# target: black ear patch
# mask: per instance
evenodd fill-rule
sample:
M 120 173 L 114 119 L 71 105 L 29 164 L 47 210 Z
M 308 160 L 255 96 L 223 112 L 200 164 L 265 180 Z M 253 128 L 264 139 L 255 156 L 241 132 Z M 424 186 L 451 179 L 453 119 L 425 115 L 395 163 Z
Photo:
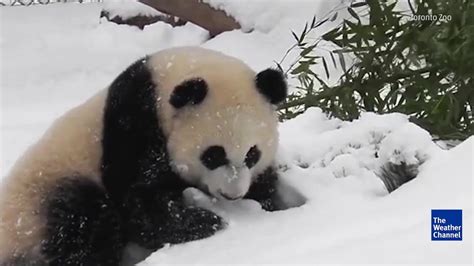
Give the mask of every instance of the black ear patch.
M 189 104 L 192 105 L 198 104 L 202 102 L 207 94 L 208 88 L 207 84 L 204 79 L 198 78 L 194 78 L 185 81 L 180 84 L 176 86 L 170 97 L 169 102 L 172 105 L 176 108 L 180 108 L 185 106 Z
M 264 95 L 268 99 L 271 104 L 277 104 L 281 102 L 286 98 L 287 94 L 287 86 L 285 78 L 282 72 L 278 70 L 272 69 L 267 69 L 258 73 L 256 77 L 256 85 L 260 93 Z

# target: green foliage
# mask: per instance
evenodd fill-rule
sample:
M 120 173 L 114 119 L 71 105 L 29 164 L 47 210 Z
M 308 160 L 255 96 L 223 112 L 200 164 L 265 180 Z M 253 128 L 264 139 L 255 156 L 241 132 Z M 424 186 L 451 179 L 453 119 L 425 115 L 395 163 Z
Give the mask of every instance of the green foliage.
M 321 43 L 321 38 L 310 40 L 309 33 L 327 21 L 334 20 L 337 15 L 336 11 L 328 18 L 317 22 L 315 18 L 300 34 L 292 33 L 297 42 L 287 53 L 296 49 L 300 50 L 299 56 L 286 72 L 290 77 L 298 80 L 297 89 L 280 108 L 282 119 L 294 117 L 313 105 L 317 106 L 334 116 L 347 120 L 357 119 L 362 111 L 370 111 L 379 113 L 398 112 L 410 115 L 413 121 L 441 138 L 448 139 L 464 139 L 474 134 L 474 125 L 472 113 L 474 109 L 474 0 L 411 0 L 408 11 L 396 9 L 397 1 L 387 1 L 367 0 L 352 3 L 349 7 L 345 7 L 350 17 L 334 28 L 323 35 L 322 39 L 336 47 L 327 53 L 333 67 L 342 69 L 344 73 L 336 85 L 329 85 L 317 74 L 310 69 L 313 64 L 322 64 L 325 71 L 325 78 L 329 78 L 327 58 L 314 55 Z

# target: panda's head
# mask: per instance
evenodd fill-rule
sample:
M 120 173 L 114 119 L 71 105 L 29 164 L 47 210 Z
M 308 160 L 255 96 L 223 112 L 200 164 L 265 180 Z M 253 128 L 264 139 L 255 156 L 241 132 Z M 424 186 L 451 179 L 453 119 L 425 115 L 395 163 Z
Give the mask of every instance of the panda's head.
M 174 170 L 187 181 L 218 198 L 235 199 L 243 197 L 247 192 L 253 180 L 273 163 L 278 143 L 276 104 L 284 100 L 287 93 L 287 86 L 283 75 L 279 70 L 267 69 L 257 74 L 241 61 L 213 51 L 200 49 L 187 53 L 177 52 L 168 55 L 167 60 L 160 59 L 168 64 L 160 67 L 161 79 L 160 106 L 163 110 L 161 114 L 165 133 L 168 139 L 168 150 Z

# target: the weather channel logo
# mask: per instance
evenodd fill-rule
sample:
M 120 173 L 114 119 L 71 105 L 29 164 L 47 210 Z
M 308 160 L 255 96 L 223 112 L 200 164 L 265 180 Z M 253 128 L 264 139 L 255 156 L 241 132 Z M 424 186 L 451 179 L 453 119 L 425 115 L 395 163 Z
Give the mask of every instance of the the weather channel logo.
M 446 210 L 442 210 L 440 209 L 436 210 L 432 209 L 431 212 L 431 241 L 462 241 L 462 210 L 452 210 L 454 209 Z

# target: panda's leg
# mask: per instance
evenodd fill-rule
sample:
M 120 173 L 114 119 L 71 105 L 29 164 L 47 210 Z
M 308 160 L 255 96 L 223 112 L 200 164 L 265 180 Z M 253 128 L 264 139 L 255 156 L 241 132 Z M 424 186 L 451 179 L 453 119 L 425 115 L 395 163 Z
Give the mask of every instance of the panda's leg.
M 176 190 L 164 189 L 152 190 L 148 187 L 134 187 L 130 192 L 124 205 L 127 209 L 127 239 L 144 247 L 150 249 L 157 249 L 162 247 L 165 243 L 174 244 L 181 243 L 204 238 L 211 236 L 217 231 L 223 228 L 224 224 L 221 218 L 212 212 L 205 209 L 186 206 L 183 199 L 182 190 Z
M 118 212 L 102 188 L 92 181 L 82 177 L 64 178 L 57 186 L 56 186 L 48 197 L 46 204 L 46 236 L 42 244 L 42 252 L 48 261 L 50 265 L 118 265 L 122 254 L 124 243 L 120 227 L 120 221 Z
M 306 198 L 302 195 L 294 188 L 286 184 L 278 181 L 278 174 L 273 167 L 269 167 L 261 174 L 257 178 L 250 187 L 249 191 L 244 198 L 255 200 L 259 202 L 264 210 L 269 211 L 285 210 L 286 209 L 301 206 L 306 202 Z
M 258 176 L 256 180 L 253 182 L 244 198 L 252 199 L 260 203 L 263 209 L 267 211 L 274 211 L 284 209 L 284 208 L 279 201 L 278 197 L 277 190 L 278 175 L 273 167 L 269 167 L 268 169 Z

